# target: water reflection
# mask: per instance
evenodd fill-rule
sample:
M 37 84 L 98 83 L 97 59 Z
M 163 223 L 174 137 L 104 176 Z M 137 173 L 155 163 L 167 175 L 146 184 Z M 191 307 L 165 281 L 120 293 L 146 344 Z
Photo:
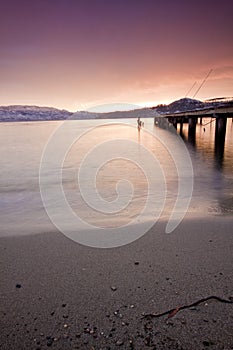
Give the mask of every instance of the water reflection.
M 194 162 L 194 166 L 198 166 L 194 159 L 201 159 L 205 162 L 201 165 L 205 168 L 201 174 L 207 177 L 207 173 L 209 177 L 207 178 L 209 191 L 212 192 L 214 198 L 209 208 L 209 212 L 225 214 L 233 213 L 233 120 L 230 118 L 227 119 L 226 128 L 226 136 L 224 132 L 216 133 L 216 119 L 202 118 L 202 125 L 199 120 L 195 128 L 189 128 L 189 124 L 185 123 L 182 125 L 178 124 L 177 132 L 183 139 L 191 154 L 192 161 Z M 199 176 L 194 180 L 200 184 L 203 179 Z M 166 127 L 162 125 L 166 130 L 170 130 L 170 126 Z M 208 168 L 211 172 L 207 172 Z
M 1 210 L 0 217 L 2 234 L 12 234 L 22 228 L 22 233 L 49 231 L 53 228 L 44 210 L 39 190 L 39 181 L 38 176 L 41 156 L 44 148 L 49 138 L 61 122 L 28 122 L 26 123 L 2 123 L 0 127 L 1 145 L 0 202 Z M 210 213 L 233 214 L 233 125 L 232 120 L 228 118 L 225 143 L 221 142 L 216 146 L 215 141 L 215 119 L 210 123 L 209 119 L 203 118 L 203 124 L 196 124 L 195 142 L 188 137 L 188 124 L 183 124 L 181 134 L 190 154 L 193 165 L 195 178 L 193 197 L 189 213 L 194 213 L 202 216 Z M 126 129 L 114 124 L 109 127 L 101 127 L 91 137 L 81 138 L 79 143 L 72 148 L 63 165 L 64 189 L 71 197 L 71 205 L 79 209 L 79 198 L 76 191 L 77 179 L 77 170 L 83 156 L 87 153 L 91 146 L 109 139 L 117 139 L 126 137 L 138 144 L 135 150 L 137 157 L 142 157 L 140 145 L 145 145 L 155 155 L 165 174 L 167 187 L 166 198 L 166 205 L 169 210 L 174 207 L 177 195 L 178 176 L 176 167 L 169 153 L 159 140 L 161 136 L 166 142 L 166 146 L 172 150 L 175 145 L 174 139 L 180 131 L 179 123 L 177 130 L 163 119 L 159 128 L 155 126 L 153 118 L 145 120 L 145 128 L 157 137 L 151 137 L 142 129 L 140 134 L 135 128 Z M 133 166 L 117 163 L 109 164 L 109 167 L 104 168 L 105 173 L 100 172 L 99 185 L 100 193 L 114 196 L 114 188 L 107 185 L 115 182 L 115 175 L 121 176 L 124 171 L 132 177 L 137 189 L 134 206 L 140 208 L 145 197 L 146 182 L 143 176 L 134 170 Z M 99 121 L 77 121 L 77 129 L 85 134 L 86 130 L 98 125 Z M 50 181 L 50 174 L 48 174 L 48 189 L 54 185 Z M 132 120 L 121 120 L 121 122 L 132 123 Z M 136 119 L 132 124 L 136 126 Z M 126 211 L 126 218 L 130 217 Z M 106 187 L 103 180 L 106 180 Z
M 223 168 L 224 156 L 225 138 L 226 137 L 218 137 L 220 138 L 215 138 L 214 158 L 215 164 L 216 169 L 221 170 Z
M 208 162 L 212 159 L 214 167 L 219 170 L 224 169 L 228 171 L 232 172 L 232 159 L 233 155 L 232 142 L 233 125 L 232 120 L 228 118 L 226 129 L 226 137 L 224 133 L 220 133 L 216 135 L 215 128 L 215 119 L 203 118 L 202 124 L 197 124 L 195 129 L 189 128 L 188 123 L 183 124 L 182 128 L 179 125 L 177 131 L 179 134 L 188 145 L 193 147 L 195 151 L 199 152 Z

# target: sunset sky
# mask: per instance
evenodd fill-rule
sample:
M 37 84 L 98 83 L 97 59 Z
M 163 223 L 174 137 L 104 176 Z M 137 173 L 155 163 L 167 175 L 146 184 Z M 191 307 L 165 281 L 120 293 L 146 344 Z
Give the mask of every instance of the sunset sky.
M 191 98 L 211 68 L 213 71 L 195 98 L 202 99 L 226 96 L 233 96 L 233 0 L 213 0 L 117 0 L 0 0 L 0 105 L 23 104 L 58 107 L 73 111 L 86 109 L 97 105 L 111 103 L 128 103 L 140 105 L 155 105 L 159 103 L 169 102 L 185 96 L 190 88 L 196 83 L 189 95 Z

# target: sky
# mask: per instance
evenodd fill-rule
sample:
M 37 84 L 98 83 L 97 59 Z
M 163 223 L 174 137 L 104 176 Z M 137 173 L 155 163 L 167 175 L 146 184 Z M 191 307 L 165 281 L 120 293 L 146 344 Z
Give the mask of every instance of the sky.
M 195 97 L 202 100 L 216 97 L 233 96 L 233 23 L 232 19 L 233 0 L 217 0 L 117 0 L 0 0 L 0 105 L 12 105 L 21 104 L 56 107 L 73 111 L 83 110 L 104 104 L 130 104 L 142 106 L 154 106 L 160 103 L 167 103 L 186 96 L 190 89 L 188 97 L 192 98 L 203 80 L 211 69 L 213 70 L 205 83 Z

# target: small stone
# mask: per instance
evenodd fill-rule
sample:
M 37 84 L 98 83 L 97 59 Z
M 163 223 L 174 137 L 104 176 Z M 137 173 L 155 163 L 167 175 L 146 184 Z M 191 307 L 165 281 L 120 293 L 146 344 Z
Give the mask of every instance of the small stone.
M 205 346 L 209 346 L 210 344 L 210 342 L 208 341 L 203 341 L 203 345 Z
M 52 317 L 55 313 L 55 311 L 52 311 L 50 314 Z
M 16 284 L 16 288 L 18 288 L 18 289 L 22 287 L 21 284 Z
M 48 347 L 52 346 L 53 342 L 53 338 L 51 338 L 47 340 L 47 345 Z
M 64 328 L 68 328 L 68 325 L 66 324 L 64 324 Z
M 135 306 L 134 305 L 130 305 L 130 308 L 134 308 Z
M 135 265 L 139 265 L 139 261 L 135 261 L 134 263 Z
M 62 307 L 66 307 L 66 304 L 64 303 L 63 302 Z
M 125 344 L 124 343 L 122 340 L 118 340 L 116 343 L 117 346 L 121 346 Z
M 145 328 L 147 330 L 152 330 L 152 325 L 150 323 L 146 323 Z
M 149 335 L 147 335 L 144 340 L 145 345 L 150 346 L 151 340 Z
M 117 289 L 117 287 L 113 286 L 111 286 L 111 290 L 114 291 L 118 290 Z

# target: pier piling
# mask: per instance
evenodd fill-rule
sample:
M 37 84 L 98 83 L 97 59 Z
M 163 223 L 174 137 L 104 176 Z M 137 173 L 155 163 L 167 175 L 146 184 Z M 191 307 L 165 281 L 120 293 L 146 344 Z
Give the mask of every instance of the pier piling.
M 188 120 L 189 125 L 188 134 L 188 138 L 191 143 L 195 144 L 196 133 L 196 129 L 197 119 L 196 117 L 190 117 Z

